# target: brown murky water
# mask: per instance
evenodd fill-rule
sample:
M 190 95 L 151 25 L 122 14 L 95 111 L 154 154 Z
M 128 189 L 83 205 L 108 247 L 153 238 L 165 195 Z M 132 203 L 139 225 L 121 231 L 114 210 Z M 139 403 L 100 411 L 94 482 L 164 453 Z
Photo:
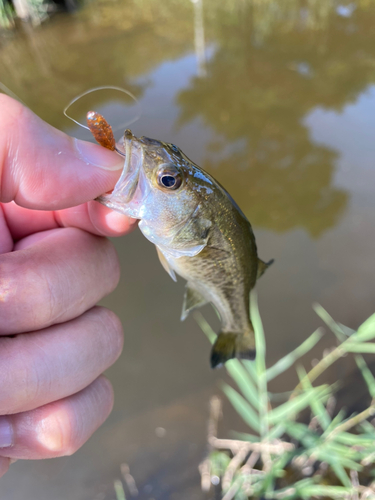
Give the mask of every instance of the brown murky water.
M 131 126 L 134 133 L 177 143 L 188 156 L 212 173 L 229 190 L 253 224 L 261 257 L 277 261 L 258 284 L 259 303 L 267 337 L 269 364 L 294 347 L 321 323 L 310 306 L 318 301 L 339 321 L 354 328 L 375 310 L 375 163 L 375 2 L 370 0 L 345 1 L 318 0 L 314 2 L 262 0 L 197 1 L 116 0 L 90 3 L 73 15 L 61 14 L 34 30 L 28 27 L 4 34 L 0 43 L 0 80 L 17 94 L 44 120 L 73 135 L 89 139 L 89 134 L 72 125 L 62 114 L 63 107 L 79 93 L 101 84 L 125 87 L 137 95 L 143 109 L 142 118 Z M 126 338 L 123 356 L 108 373 L 115 387 L 116 403 L 110 419 L 75 456 L 43 462 L 16 462 L 0 484 L 0 500 L 46 499 L 114 500 L 113 480 L 120 477 L 120 463 L 129 463 L 142 499 L 201 499 L 197 466 L 204 454 L 208 402 L 226 372 L 209 370 L 209 344 L 192 318 L 179 323 L 184 283 L 175 284 L 159 265 L 154 247 L 138 232 L 115 242 L 122 263 L 122 280 L 117 290 L 103 302 L 122 318 Z M 109 121 L 118 119 L 112 103 L 102 100 L 100 109 Z M 354 366 L 348 361 L 336 369 L 335 376 L 349 376 Z M 226 404 L 226 428 L 237 428 L 238 422 Z M 334 343 L 328 334 L 315 353 Z M 217 327 L 215 315 L 206 307 L 205 316 Z M 278 382 L 278 390 L 288 389 L 287 379 Z

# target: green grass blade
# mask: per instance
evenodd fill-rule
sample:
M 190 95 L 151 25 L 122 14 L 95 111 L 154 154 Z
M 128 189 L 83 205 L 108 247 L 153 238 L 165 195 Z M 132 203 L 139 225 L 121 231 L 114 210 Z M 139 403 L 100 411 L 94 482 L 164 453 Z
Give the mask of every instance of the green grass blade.
M 216 339 L 216 335 L 209 324 L 205 319 L 202 314 L 198 311 L 194 311 L 194 318 L 203 332 L 207 337 L 211 344 L 213 344 L 214 343 Z
M 233 436 L 234 439 L 242 440 L 242 441 L 255 443 L 255 442 L 259 443 L 259 436 L 256 436 L 252 434 L 244 433 L 242 433 L 233 431 L 230 433 L 232 437 Z
M 253 495 L 255 496 L 251 498 L 273 498 L 273 494 L 275 486 L 275 482 L 277 478 L 282 477 L 285 473 L 284 471 L 286 466 L 291 460 L 294 455 L 294 452 L 286 452 L 277 458 L 273 460 L 270 470 L 263 477 L 262 485 L 262 489 L 257 491 L 258 495 Z
M 345 445 L 352 446 L 374 446 L 375 451 L 375 446 L 374 442 L 375 436 L 369 436 L 358 434 L 352 434 L 344 431 L 338 434 L 334 438 L 336 442 L 339 442 Z
M 269 430 L 268 437 L 269 440 L 278 439 L 284 434 L 285 434 L 286 429 L 284 424 L 282 422 L 277 425 L 276 425 Z
M 273 393 L 269 391 L 268 394 L 269 400 L 272 402 L 278 403 L 282 403 L 289 399 L 292 395 L 294 391 L 283 392 L 279 393 Z
M 344 410 L 340 410 L 337 415 L 333 418 L 330 424 L 325 431 L 323 435 L 323 436 L 327 435 L 337 426 L 341 424 L 344 420 L 345 415 L 345 411 Z
M 375 429 L 373 425 L 369 422 L 365 420 L 364 422 L 363 420 L 359 426 L 359 428 L 364 431 L 363 432 L 368 434 L 369 436 L 373 436 L 375 431 Z
M 223 390 L 226 395 L 235 409 L 238 413 L 243 419 L 252 429 L 258 433 L 260 432 L 260 424 L 259 417 L 247 401 L 236 391 L 228 385 L 224 385 Z
M 365 342 L 357 343 L 351 341 L 343 344 L 342 345 L 346 352 L 359 353 L 369 353 L 374 354 L 375 352 L 375 343 L 369 343 Z
M 356 335 L 358 339 L 359 340 L 363 342 L 366 341 L 371 340 L 375 338 L 375 313 L 372 315 L 359 327 Z
M 353 330 L 353 329 L 346 326 L 339 322 L 337 322 L 337 323 L 340 328 L 344 333 L 345 338 L 347 338 L 351 336 L 356 333 L 356 330 Z
M 314 480 L 310 478 L 307 478 L 294 483 L 292 487 L 288 486 L 279 489 L 274 492 L 274 496 L 270 497 L 273 498 L 290 499 L 294 499 L 301 498 L 301 494 L 303 497 L 303 492 L 306 487 L 314 485 Z M 287 493 L 290 492 L 290 494 Z
M 311 398 L 310 405 L 312 411 L 314 415 L 318 420 L 320 425 L 323 430 L 327 429 L 331 422 L 331 418 L 322 402 L 317 398 Z M 310 382 L 307 376 L 306 372 L 302 366 L 297 366 L 297 373 L 299 377 L 302 387 L 305 391 L 313 389 L 313 387 Z
M 331 464 L 334 463 L 339 463 L 347 469 L 361 470 L 362 466 L 358 463 L 357 458 L 359 457 L 359 453 L 357 449 L 352 449 L 346 445 L 343 445 L 332 441 L 330 442 L 322 442 L 322 451 L 320 457 L 322 460 L 326 461 Z
M 322 446 L 331 453 L 338 456 L 341 460 L 342 457 L 351 459 L 357 455 L 357 450 L 346 445 L 341 443 L 336 439 L 339 434 L 332 440 L 326 441 L 321 438 Z
M 347 488 L 351 488 L 352 484 L 349 477 L 344 468 L 340 463 L 336 462 L 337 463 L 329 463 L 332 468 L 338 479 L 342 482 L 343 486 L 346 486 Z M 353 464 L 356 465 L 358 464 Z
M 303 343 L 290 353 L 285 356 L 278 361 L 271 367 L 267 371 L 267 382 L 273 379 L 285 371 L 293 365 L 295 361 L 311 350 L 317 343 L 320 340 L 324 333 L 323 329 L 317 329 L 314 333 L 309 336 Z
M 259 409 L 260 436 L 262 440 L 267 439 L 268 433 L 269 432 L 267 415 L 268 413 L 268 398 L 266 374 L 266 364 L 265 360 L 266 352 L 266 345 L 262 322 L 261 320 L 257 303 L 256 291 L 252 291 L 250 297 L 250 314 L 255 333 L 256 351 L 255 366 L 257 377 Z
M 226 363 L 226 368 L 228 372 L 239 388 L 244 396 L 252 405 L 255 409 L 259 410 L 259 398 L 257 389 L 247 370 L 244 367 L 239 360 L 234 359 Z
M 311 453 L 311 449 L 314 449 L 314 451 L 321 445 L 319 437 L 314 431 L 307 429 L 307 432 L 302 435 L 301 434 L 300 430 L 295 429 L 295 422 L 289 422 L 289 425 L 286 426 L 286 431 L 288 435 L 292 438 L 297 439 L 301 443 L 304 448 L 306 453 Z
M 258 378 L 255 366 L 255 361 L 243 360 L 242 363 L 244 367 L 245 367 L 255 384 L 256 385 L 258 385 Z
M 344 331 L 341 329 L 338 323 L 336 323 L 326 310 L 319 304 L 313 304 L 313 308 L 314 310 L 317 314 L 330 329 L 332 331 L 335 333 L 337 332 L 340 335 L 345 335 Z
M 269 413 L 269 421 L 271 424 L 275 424 L 285 419 L 294 420 L 297 414 L 308 406 L 309 406 L 313 397 L 317 400 L 323 401 L 327 400 L 331 393 L 331 390 L 329 386 L 322 386 L 320 387 L 314 388 L 311 390 L 306 391 L 274 409 Z
M 316 485 L 315 485 L 308 485 L 298 492 L 306 498 L 319 497 L 324 497 L 332 499 L 335 498 L 341 498 L 345 499 L 352 497 L 348 496 L 354 493 L 354 488 L 350 487 L 350 488 L 343 486 Z
M 311 431 L 307 425 L 299 422 L 285 422 L 284 425 L 286 426 L 286 430 L 290 436 L 294 439 L 298 441 L 301 441 L 305 436 L 309 436 L 311 433 Z
M 343 462 L 347 462 L 346 460 L 341 461 L 337 455 L 333 452 L 328 450 L 321 451 L 317 453 L 314 449 L 318 459 L 327 463 L 328 463 L 334 472 L 336 476 L 341 482 L 345 487 L 351 487 L 351 482 L 343 466 Z M 350 460 L 349 463 L 353 464 Z M 355 463 L 354 464 L 356 466 L 358 465 Z
M 116 500 L 126 500 L 126 498 L 123 486 L 121 481 L 119 480 L 115 480 L 114 483 L 114 487 L 116 496 Z
M 360 355 L 355 355 L 355 360 L 357 365 L 360 370 L 363 377 L 366 383 L 369 392 L 372 398 L 375 398 L 375 378 L 369 368 L 363 357 Z
M 266 349 L 265 339 L 263 327 L 261 319 L 259 312 L 257 301 L 257 296 L 255 291 L 252 291 L 250 297 L 250 314 L 255 334 L 256 351 L 255 366 L 258 378 L 259 378 L 265 373 L 266 369 L 265 361 Z

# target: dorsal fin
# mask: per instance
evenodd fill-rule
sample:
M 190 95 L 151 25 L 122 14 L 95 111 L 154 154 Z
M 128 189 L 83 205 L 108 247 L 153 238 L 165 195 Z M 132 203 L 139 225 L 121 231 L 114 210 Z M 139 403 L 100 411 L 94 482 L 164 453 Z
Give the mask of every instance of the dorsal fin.
M 257 275 L 257 279 L 259 279 L 270 265 L 274 262 L 274 259 L 272 259 L 268 262 L 266 263 L 260 259 L 258 257 L 258 266 Z

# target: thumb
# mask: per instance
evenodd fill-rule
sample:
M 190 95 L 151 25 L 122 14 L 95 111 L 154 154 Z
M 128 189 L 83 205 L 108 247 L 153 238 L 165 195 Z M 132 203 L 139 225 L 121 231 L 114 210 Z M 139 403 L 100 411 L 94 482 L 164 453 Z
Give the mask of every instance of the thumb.
M 117 154 L 98 145 L 72 138 L 50 126 L 21 104 L 7 96 L 0 94 L 0 202 L 4 203 L 14 201 L 19 205 L 28 208 L 44 210 L 56 210 L 72 207 L 93 199 L 113 188 L 120 175 L 124 160 Z

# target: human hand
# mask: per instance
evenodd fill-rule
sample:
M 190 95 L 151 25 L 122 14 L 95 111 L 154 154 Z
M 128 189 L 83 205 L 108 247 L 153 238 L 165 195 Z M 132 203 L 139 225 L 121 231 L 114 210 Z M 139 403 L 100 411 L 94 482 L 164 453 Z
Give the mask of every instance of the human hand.
M 113 188 L 121 172 L 123 161 L 118 155 L 97 145 L 75 140 L 46 124 L 29 110 L 7 96 L 0 94 L 0 476 L 6 472 L 11 460 L 47 458 L 71 454 L 81 446 L 109 415 L 113 404 L 113 395 L 110 382 L 100 374 L 118 359 L 122 349 L 123 339 L 121 323 L 113 312 L 94 305 L 117 286 L 119 278 L 119 266 L 114 247 L 105 237 L 128 233 L 136 222 L 91 200 Z

